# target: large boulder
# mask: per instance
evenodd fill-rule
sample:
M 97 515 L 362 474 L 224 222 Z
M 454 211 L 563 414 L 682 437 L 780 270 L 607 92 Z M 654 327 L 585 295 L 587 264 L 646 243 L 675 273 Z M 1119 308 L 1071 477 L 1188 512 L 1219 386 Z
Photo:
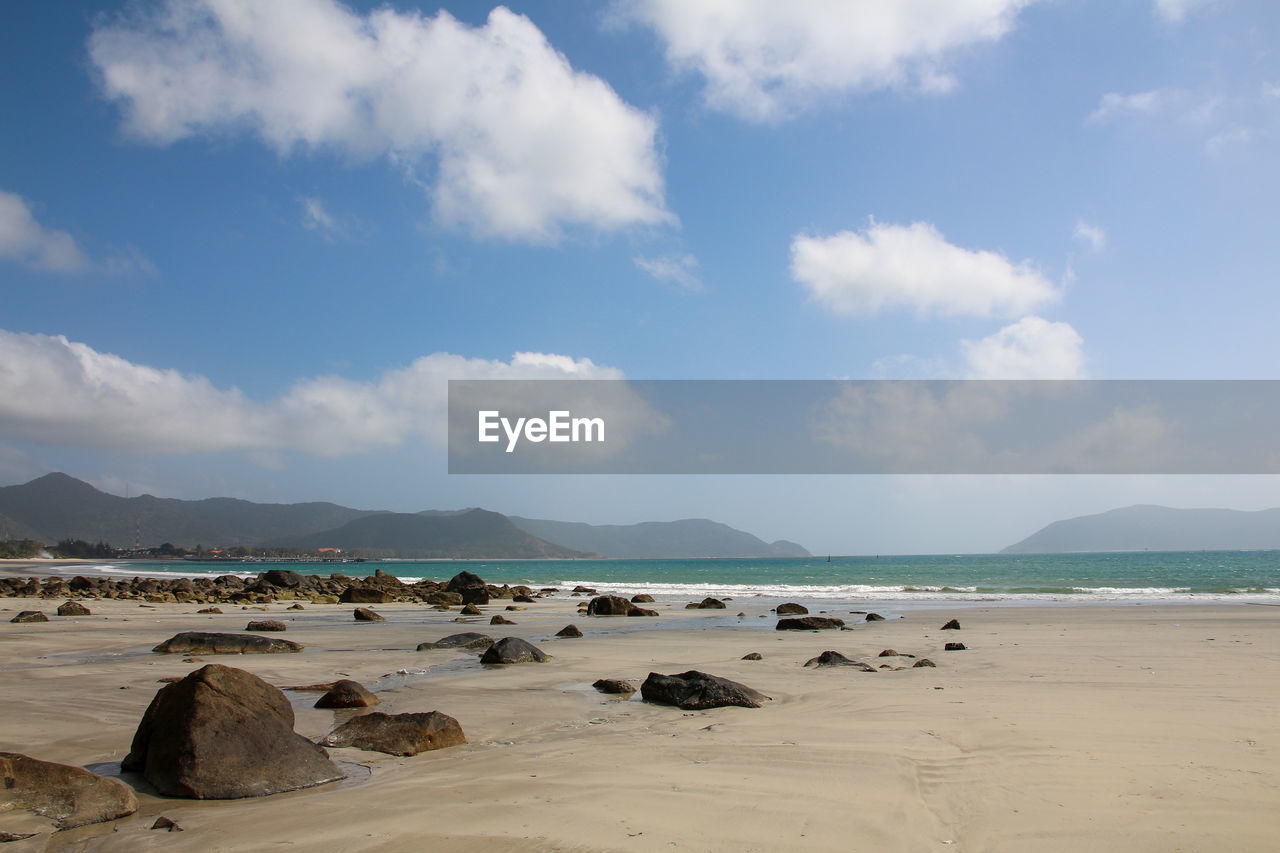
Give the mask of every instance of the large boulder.
M 264 573 L 261 577 L 260 582 L 274 587 L 285 589 L 296 589 L 303 586 L 304 581 L 301 575 L 292 571 L 280 569 L 273 569 Z
M 700 710 L 719 707 L 734 706 L 757 708 L 769 697 L 745 685 L 720 677 L 694 670 L 674 675 L 665 675 L 651 672 L 641 686 L 642 697 L 648 702 L 676 706 L 686 710 Z
M 633 603 L 654 603 L 655 600 L 652 595 L 645 593 L 638 593 L 640 594 L 633 595 L 630 600 Z
M 686 605 L 686 609 L 726 609 L 725 603 L 712 597 L 708 597 L 699 602 L 691 602 Z
M 522 639 L 514 637 L 506 637 L 494 643 L 481 657 L 481 663 L 488 664 L 511 664 L 529 662 L 546 662 L 552 658 L 532 644 Z
M 315 704 L 316 708 L 338 709 L 371 707 L 380 703 L 379 698 L 355 680 L 344 679 L 336 682 Z
M 601 678 L 595 681 L 592 686 L 600 692 L 608 694 L 625 695 L 629 695 L 634 693 L 636 689 L 630 682 L 620 679 Z
M 353 610 L 353 617 L 355 621 L 374 622 L 381 622 L 385 621 L 385 617 L 368 608 L 358 607 Z
M 289 701 L 280 690 L 246 671 L 211 663 L 159 691 L 144 714 L 133 739 L 131 750 L 122 763 L 123 770 L 141 772 L 161 795 L 199 799 L 227 799 L 262 796 L 319 785 L 341 779 L 344 775 L 321 748 L 293 731 L 294 713 Z
M 446 591 L 461 594 L 463 603 L 468 604 L 489 604 L 489 595 L 485 581 L 471 572 L 463 571 L 451 578 L 446 587 Z
M 566 638 L 581 638 L 583 635 L 580 629 L 578 629 L 576 625 L 569 624 L 556 633 L 555 637 Z
M 837 618 L 817 616 L 804 616 L 779 619 L 776 626 L 776 630 L 805 630 L 834 629 L 844 627 L 844 621 Z
M 250 621 L 246 626 L 245 630 L 249 631 L 264 632 L 281 632 L 286 631 L 288 626 L 282 621 L 278 620 L 258 620 L 256 621 Z
M 781 604 L 775 609 L 778 616 L 791 615 L 806 615 L 810 612 L 806 607 L 800 604 L 791 602 Z
M 425 751 L 466 744 L 467 740 L 457 720 L 436 710 L 425 713 L 408 713 L 391 715 L 375 712 L 355 717 L 341 725 L 321 741 L 325 747 L 348 747 L 406 756 Z
M 394 602 L 394 595 L 383 589 L 367 586 L 361 586 L 352 584 L 346 587 L 340 595 L 338 600 L 342 603 L 371 604 Z
M 74 600 L 69 600 L 58 607 L 56 613 L 60 616 L 87 616 L 91 615 L 91 611 L 86 606 L 79 602 Z
M 47 622 L 51 620 L 41 611 L 36 611 L 29 610 L 20 612 L 9 621 L 12 623 L 24 623 Z
M 208 632 L 182 632 L 154 647 L 153 651 L 157 653 L 184 654 L 236 654 L 297 652 L 304 648 L 302 644 L 280 638 L 268 637 L 255 635 Z
M 138 803 L 133 791 L 120 781 L 99 776 L 78 767 L 43 761 L 18 753 L 0 752 L 0 815 L 15 809 L 30 811 L 54 822 L 59 830 L 112 820 L 137 812 Z
M 417 651 L 460 648 L 475 650 L 484 650 L 494 645 L 494 638 L 477 632 L 464 632 L 446 636 L 438 641 L 421 643 L 417 647 Z
M 591 599 L 587 607 L 587 614 L 595 616 L 622 616 L 631 615 L 633 611 L 640 610 L 635 604 L 623 597 L 611 595 L 603 595 Z

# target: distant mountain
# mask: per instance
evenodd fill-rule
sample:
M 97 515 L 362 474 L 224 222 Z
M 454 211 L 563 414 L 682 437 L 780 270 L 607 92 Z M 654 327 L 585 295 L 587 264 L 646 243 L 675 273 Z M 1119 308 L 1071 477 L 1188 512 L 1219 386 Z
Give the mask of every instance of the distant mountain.
M 1137 505 L 1097 514 L 1056 521 L 1023 540 L 1004 549 L 1002 553 L 1060 553 L 1147 550 L 1255 550 L 1280 549 L 1280 508 L 1249 512 L 1226 509 L 1179 509 L 1153 505 Z
M 347 551 L 356 550 L 372 555 L 381 552 L 401 557 L 422 558 L 581 558 L 593 555 L 560 546 L 531 535 L 518 527 L 504 515 L 476 508 L 462 511 L 421 514 L 381 513 L 358 518 L 336 529 L 280 541 L 277 545 L 307 549 L 334 547 Z
M 808 557 L 810 553 L 798 544 L 784 540 L 768 543 L 750 534 L 708 519 L 690 519 L 668 522 L 649 522 L 627 525 L 594 525 L 583 523 L 542 520 L 511 516 L 510 520 L 521 529 L 537 537 L 583 551 L 595 552 L 611 558 L 667 559 L 725 557 Z

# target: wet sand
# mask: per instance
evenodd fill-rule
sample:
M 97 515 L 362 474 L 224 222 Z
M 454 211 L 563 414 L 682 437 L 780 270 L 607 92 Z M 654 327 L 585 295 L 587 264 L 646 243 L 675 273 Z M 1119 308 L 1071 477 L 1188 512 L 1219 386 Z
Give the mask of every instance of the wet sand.
M 509 613 L 497 600 L 468 625 L 422 604 L 375 605 L 387 623 L 355 623 L 349 605 L 268 606 L 269 616 L 289 623 L 285 637 L 307 645 L 301 654 L 204 657 L 248 670 L 281 687 L 351 677 L 378 691 L 385 713 L 439 710 L 460 720 L 470 745 L 401 758 L 351 749 L 330 750 L 335 760 L 368 766 L 368 780 L 252 800 L 197 802 L 142 796 L 137 816 L 6 845 L 6 850 L 532 850 L 609 851 L 690 850 L 1271 851 L 1280 835 L 1280 608 L 1244 605 L 975 606 L 908 611 L 905 618 L 857 624 L 859 604 L 829 612 L 856 624 L 855 631 L 777 632 L 766 602 L 730 600 L 727 611 L 685 611 L 683 601 L 658 601 L 658 619 L 577 616 L 578 599 L 562 594 Z M 224 616 L 196 615 L 197 605 L 88 600 L 90 617 L 54 617 L 59 600 L 0 599 L 0 694 L 5 697 L 0 749 L 80 766 L 121 760 L 161 677 L 182 675 L 201 665 L 149 650 L 181 630 L 239 631 L 264 611 L 223 604 Z M 695 668 L 743 682 L 773 697 L 763 708 L 692 712 L 599 694 L 589 686 L 598 677 L 626 678 L 638 685 L 650 671 L 673 673 Z M 528 638 L 554 657 L 551 662 L 485 669 L 470 652 L 414 651 L 417 644 L 465 629 Z M 803 662 L 829 648 L 870 663 L 911 664 L 911 659 L 876 657 L 885 647 L 933 659 L 938 667 L 864 673 L 849 669 L 804 669 Z M 319 739 L 346 713 L 313 709 L 316 694 L 292 693 L 300 734 Z M 7 620 L 22 609 L 43 609 L 51 623 L 11 624 Z M 149 830 L 159 813 L 178 821 L 182 834 Z M 571 621 L 587 635 L 579 640 L 551 638 Z M 493 612 L 517 621 L 514 626 L 489 626 Z M 959 632 L 938 630 L 953 615 L 962 620 Z M 944 652 L 947 641 L 966 643 L 967 651 Z

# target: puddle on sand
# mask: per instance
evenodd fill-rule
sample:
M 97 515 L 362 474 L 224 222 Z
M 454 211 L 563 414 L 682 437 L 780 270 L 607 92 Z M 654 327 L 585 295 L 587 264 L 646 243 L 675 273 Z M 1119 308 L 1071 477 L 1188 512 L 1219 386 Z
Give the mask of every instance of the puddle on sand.
M 121 771 L 121 762 L 113 761 L 83 765 L 85 769 L 97 775 L 119 780 L 139 793 L 156 797 L 161 796 L 151 784 L 139 773 Z M 344 774 L 344 779 L 331 788 L 332 783 L 316 787 L 328 790 L 332 789 L 341 790 L 357 786 L 367 781 L 372 775 L 372 769 L 366 765 L 343 761 L 333 761 Z M 201 803 L 218 802 L 213 800 L 205 800 Z M 301 789 L 302 792 L 310 789 Z M 174 798 L 175 802 L 181 800 Z

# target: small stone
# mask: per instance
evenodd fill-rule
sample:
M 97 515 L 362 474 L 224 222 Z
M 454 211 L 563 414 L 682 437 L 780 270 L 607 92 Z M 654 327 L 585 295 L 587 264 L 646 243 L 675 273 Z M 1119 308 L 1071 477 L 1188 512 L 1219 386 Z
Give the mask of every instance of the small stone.
M 555 636 L 565 638 L 579 638 L 583 636 L 581 630 L 574 625 L 570 624 L 561 629 Z
M 755 661 L 762 660 L 763 656 L 758 652 L 751 652 L 744 655 L 740 660 L 748 660 Z
M 481 658 L 481 663 L 488 664 L 512 664 L 530 662 L 544 662 L 552 659 L 531 643 L 516 637 L 506 637 L 496 642 L 485 651 Z
M 937 666 L 929 658 L 921 658 L 912 663 L 912 668 L 933 667 Z
M 197 611 L 198 614 L 216 614 L 220 615 L 224 612 L 218 607 L 208 607 Z
M 251 631 L 268 632 L 281 632 L 287 630 L 287 626 L 284 622 L 277 620 L 259 620 L 249 622 L 245 630 Z
M 960 623 L 955 619 L 951 619 L 942 626 L 940 630 L 957 630 L 961 629 Z
M 173 820 L 165 816 L 159 816 L 150 828 L 152 830 L 164 829 L 170 832 L 180 832 L 185 830 Z
M 966 650 L 965 644 L 961 642 L 947 642 L 944 647 L 944 651 L 957 651 Z
M 491 617 L 490 624 L 493 625 L 509 625 L 516 624 L 514 621 L 507 619 L 500 614 L 496 614 Z
M 844 621 L 837 618 L 818 616 L 804 616 L 800 617 L 779 619 L 775 630 L 814 630 L 840 628 L 844 627 Z
M 91 610 L 79 602 L 73 600 L 69 600 L 58 607 L 56 613 L 60 616 L 87 616 L 91 615 Z
M 810 611 L 805 607 L 797 603 L 789 602 L 781 604 L 776 608 L 776 612 L 779 616 L 786 615 L 807 615 Z
M 871 612 L 866 614 L 865 618 L 865 622 L 885 621 L 885 617 L 884 617 L 877 613 Z
M 20 612 L 9 621 L 12 623 L 26 623 L 47 622 L 51 620 L 41 611 L 36 611 L 29 610 Z
M 460 612 L 465 615 L 482 615 L 482 612 L 476 604 L 472 603 L 468 603 L 462 607 Z
M 881 657 L 899 656 L 899 654 L 896 650 L 890 649 L 885 649 L 880 652 L 878 656 Z
M 600 692 L 608 694 L 621 695 L 628 695 L 634 693 L 636 689 L 634 685 L 625 680 L 617 679 L 606 679 L 602 678 L 594 682 L 592 686 Z
M 287 608 L 290 610 L 305 610 L 305 607 L 300 603 L 296 603 Z
M 380 699 L 357 681 L 345 679 L 337 682 L 315 703 L 315 708 L 327 708 L 332 709 L 369 707 L 380 704 Z
M 354 609 L 353 614 L 355 621 L 374 622 L 381 622 L 385 621 L 384 617 L 369 608 L 359 607 Z

